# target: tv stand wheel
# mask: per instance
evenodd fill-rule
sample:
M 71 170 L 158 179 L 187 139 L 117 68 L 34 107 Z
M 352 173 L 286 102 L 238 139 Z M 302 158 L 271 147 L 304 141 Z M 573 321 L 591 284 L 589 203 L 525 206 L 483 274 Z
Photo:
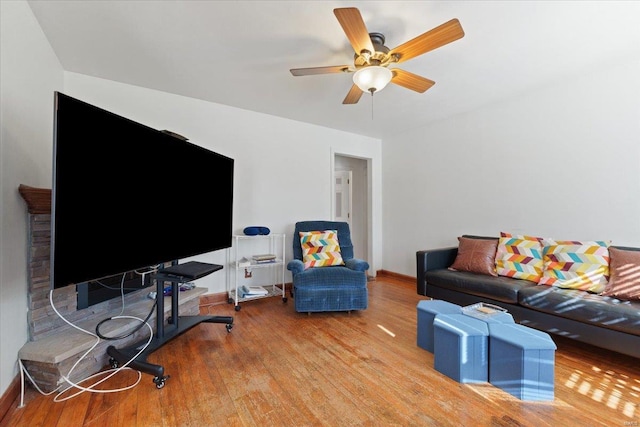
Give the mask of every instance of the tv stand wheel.
M 235 307 L 235 311 L 239 311 L 241 310 L 241 306 L 240 305 L 236 305 Z
M 119 367 L 119 363 L 118 362 L 115 358 L 111 357 L 109 360 L 109 364 L 112 369 L 115 369 Z
M 285 303 L 289 300 L 288 299 L 287 297 L 283 297 L 282 299 L 283 303 Z
M 156 385 L 157 390 L 158 389 L 162 389 L 165 385 L 167 379 L 169 379 L 169 376 L 163 376 L 161 377 L 154 377 L 153 381 Z
M 231 324 L 226 324 L 226 329 L 228 333 L 231 332 L 231 331 L 233 327 L 233 325 Z
M 233 303 L 233 299 L 229 297 L 227 301 L 229 305 L 230 304 Z

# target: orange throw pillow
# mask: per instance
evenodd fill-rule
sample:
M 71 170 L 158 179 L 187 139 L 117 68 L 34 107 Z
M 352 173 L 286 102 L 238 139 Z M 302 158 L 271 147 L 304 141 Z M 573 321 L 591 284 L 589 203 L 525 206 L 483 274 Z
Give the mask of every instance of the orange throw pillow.
M 610 277 L 605 290 L 601 295 L 613 297 L 624 300 L 640 300 L 640 251 L 636 251 L 624 250 L 609 246 L 610 266 L 609 264 Z
M 495 257 L 498 243 L 498 239 L 478 239 L 462 237 L 458 237 L 459 243 L 458 252 L 454 262 L 448 269 L 455 271 L 464 271 L 494 276 L 498 276 L 495 269 Z

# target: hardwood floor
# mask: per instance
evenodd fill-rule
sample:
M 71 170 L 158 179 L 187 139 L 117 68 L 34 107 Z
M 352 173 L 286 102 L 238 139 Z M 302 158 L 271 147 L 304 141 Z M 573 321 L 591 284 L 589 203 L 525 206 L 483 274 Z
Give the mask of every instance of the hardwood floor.
M 423 297 L 416 294 L 414 282 L 383 276 L 369 283 L 370 294 L 369 307 L 366 311 L 304 314 L 295 312 L 292 299 L 285 303 L 276 297 L 242 303 L 242 311 L 234 312 L 232 304 L 209 306 L 211 314 L 230 315 L 235 317 L 234 329 L 228 334 L 222 324 L 200 324 L 153 353 L 148 361 L 162 364 L 170 378 L 163 389 L 156 389 L 151 376 L 143 374 L 141 382 L 132 390 L 108 394 L 85 393 L 64 402 L 57 403 L 30 388 L 26 396 L 26 407 L 17 408 L 18 401 L 2 421 L 1 426 L 410 426 L 640 426 L 640 365 L 636 359 L 556 337 L 555 398 L 553 402 L 523 402 L 487 383 L 471 385 L 457 383 L 433 369 L 433 355 L 416 346 L 416 305 Z M 105 388 L 117 388 L 132 382 L 137 374 L 125 370 L 104 384 Z

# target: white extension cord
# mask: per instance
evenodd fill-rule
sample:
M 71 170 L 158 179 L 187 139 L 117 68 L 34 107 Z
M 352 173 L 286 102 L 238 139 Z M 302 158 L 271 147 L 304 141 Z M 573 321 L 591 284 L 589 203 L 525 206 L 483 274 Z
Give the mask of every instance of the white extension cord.
M 24 375 L 29 379 L 39 393 L 46 396 L 58 392 L 54 400 L 56 402 L 62 402 L 77 396 L 82 393 L 86 392 L 101 393 L 113 393 L 128 390 L 136 386 L 141 380 L 142 374 L 138 371 L 138 376 L 136 381 L 132 384 L 121 388 L 113 389 L 95 390 L 94 388 L 115 375 L 123 369 L 133 370 L 127 366 L 140 355 L 149 345 L 153 338 L 153 330 L 149 323 L 142 319 L 132 316 L 123 316 L 124 306 L 124 296 L 122 301 L 123 305 L 120 315 L 113 317 L 113 319 L 133 319 L 145 324 L 151 333 L 146 344 L 128 361 L 120 367 L 99 372 L 83 379 L 76 383 L 70 380 L 71 375 L 80 362 L 102 341 L 96 334 L 81 328 L 67 320 L 56 308 L 53 302 L 53 290 L 50 290 L 49 297 L 50 304 L 55 313 L 66 323 L 72 327 L 95 338 L 96 342 L 76 361 L 67 374 L 60 377 L 70 385 L 60 391 L 60 386 L 48 393 L 42 391 L 23 365 L 22 360 L 18 360 L 21 378 L 21 396 L 19 408 L 24 407 L 24 388 L 25 384 Z M 107 375 L 98 381 L 86 387 L 79 385 L 87 381 L 102 376 Z M 79 389 L 78 391 L 68 396 L 60 397 L 73 388 Z

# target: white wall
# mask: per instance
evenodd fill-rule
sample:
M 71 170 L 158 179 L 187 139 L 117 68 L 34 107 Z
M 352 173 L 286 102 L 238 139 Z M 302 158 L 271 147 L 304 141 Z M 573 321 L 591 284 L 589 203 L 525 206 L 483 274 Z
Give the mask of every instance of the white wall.
M 17 352 L 27 340 L 27 208 L 17 190 L 20 183 L 37 187 L 50 187 L 52 166 L 53 92 L 62 88 L 64 72 L 26 2 L 22 1 L 1 1 L 0 6 L 0 99 L 1 103 L 0 116 L 1 129 L 0 142 L 1 210 L 0 245 L 0 394 L 5 391 L 17 373 Z
M 589 239 L 612 240 L 613 244 L 640 246 L 640 78 L 640 60 L 636 58 L 617 64 L 604 64 L 510 100 L 408 132 L 383 141 L 384 246 L 383 253 L 383 268 L 394 272 L 415 276 L 415 254 L 417 250 L 455 245 L 460 234 L 498 235 L 502 231 L 573 240 Z

